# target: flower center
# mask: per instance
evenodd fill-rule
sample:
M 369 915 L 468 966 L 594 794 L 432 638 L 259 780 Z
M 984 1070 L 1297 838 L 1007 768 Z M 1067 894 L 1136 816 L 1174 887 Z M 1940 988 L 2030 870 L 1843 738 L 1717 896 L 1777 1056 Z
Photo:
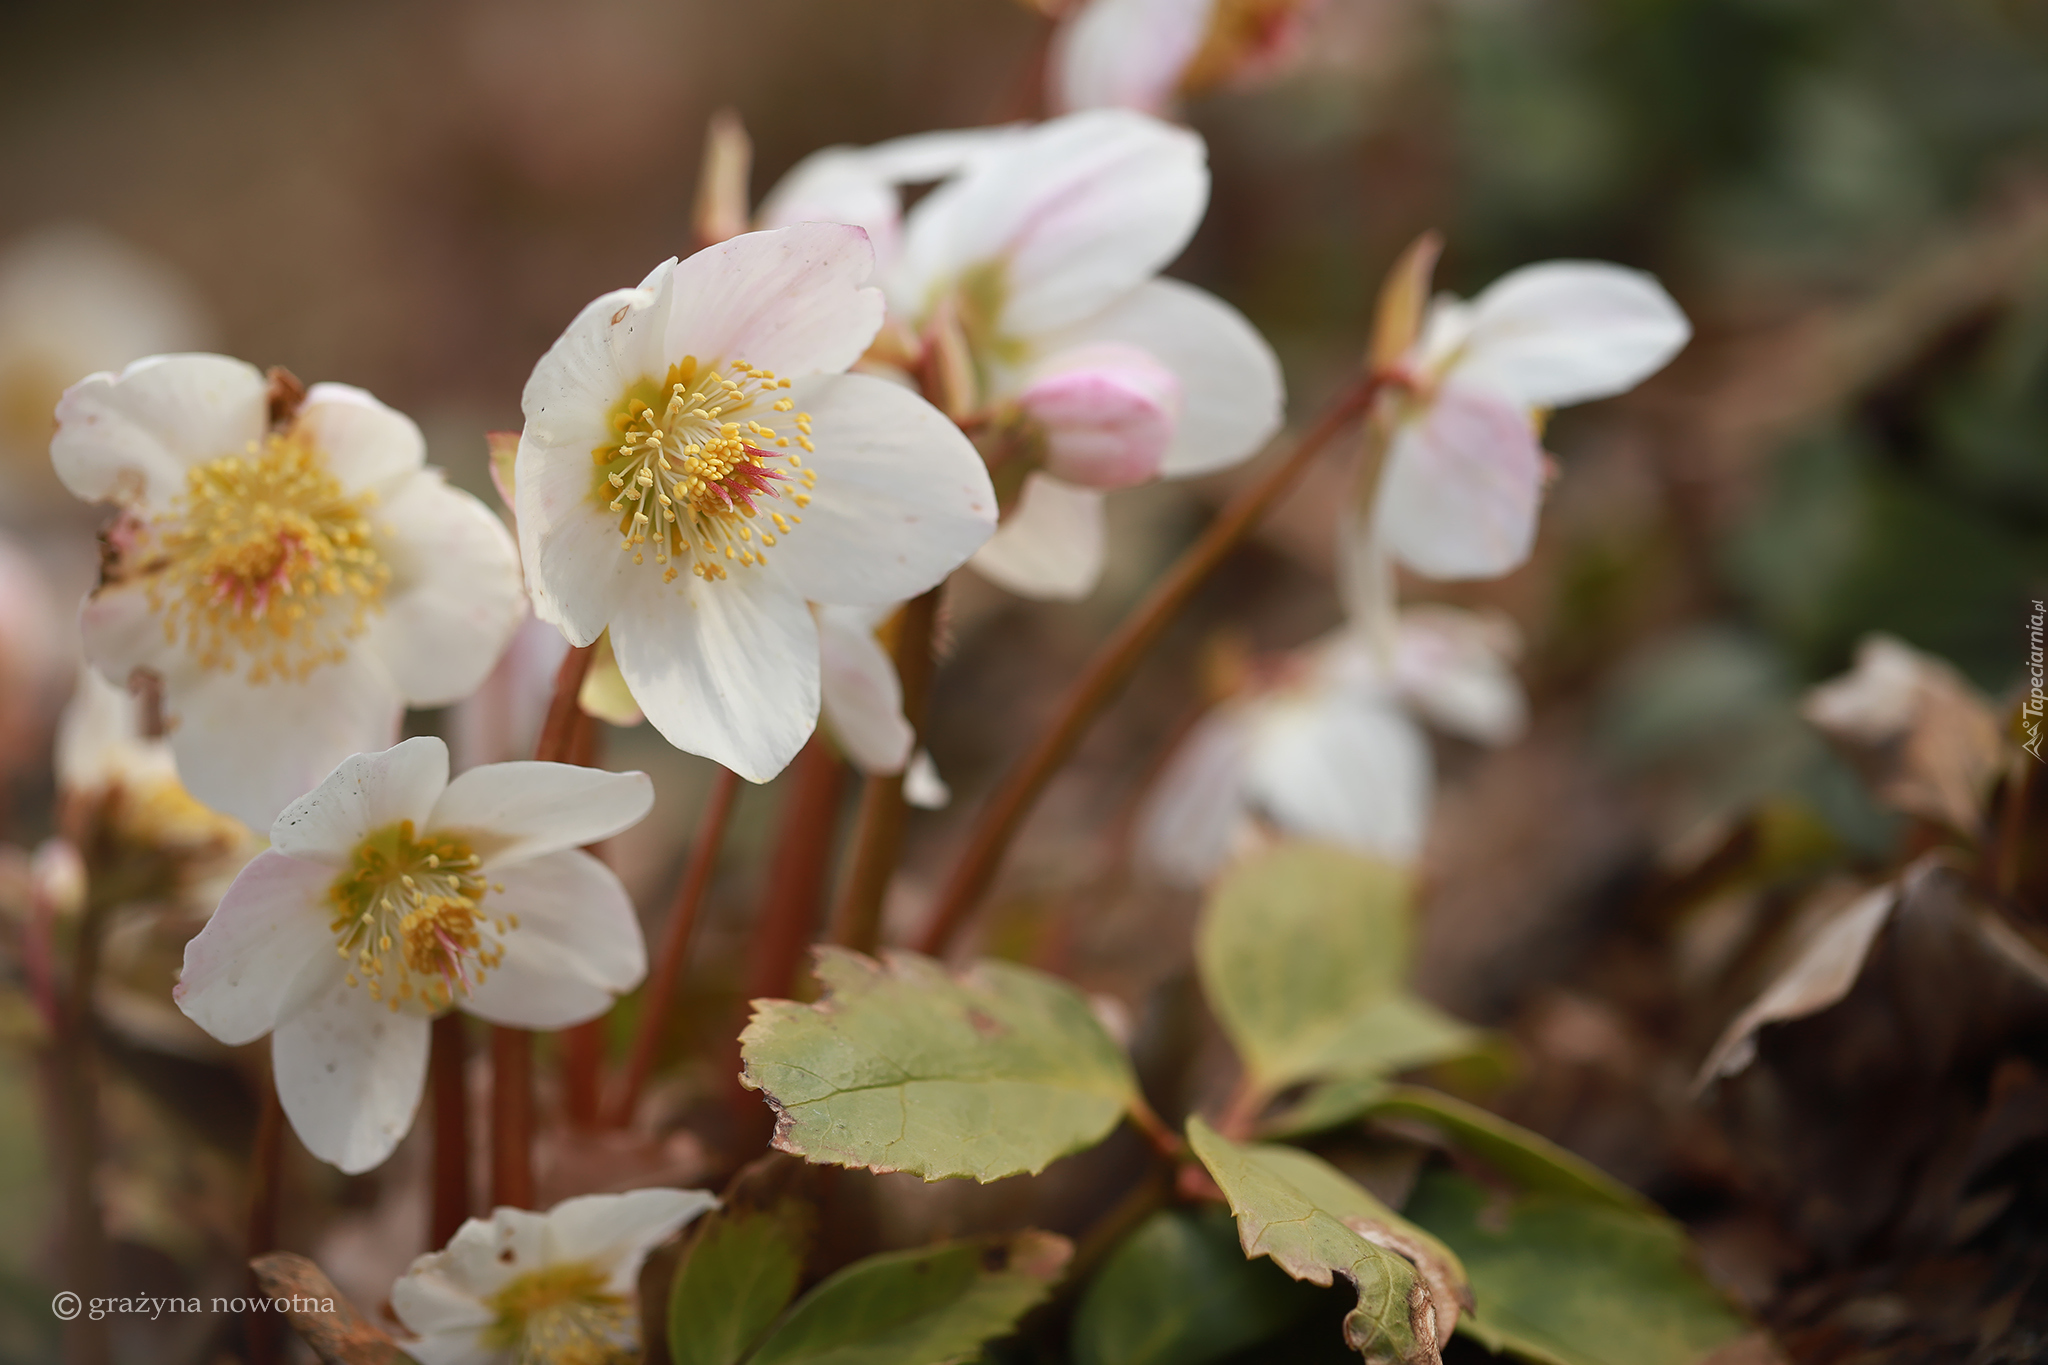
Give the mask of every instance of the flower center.
M 810 415 L 794 411 L 793 399 L 770 396 L 792 382 L 738 360 L 720 368 L 700 368 L 692 356 L 671 367 L 662 383 L 646 380 L 634 385 L 614 412 L 611 423 L 620 440 L 592 451 L 600 476 L 594 493 L 609 512 L 620 515 L 621 548 L 639 565 L 650 551 L 665 583 L 676 579 L 680 563 L 708 582 L 727 577 L 726 561 L 744 566 L 765 564 L 765 551 L 802 519 L 797 513 L 762 507 L 766 500 L 784 498 L 783 484 L 793 484 L 787 496 L 796 509 L 807 507 L 817 478 L 790 445 L 814 452 Z M 795 434 L 783 434 L 760 419 L 787 413 Z M 774 528 L 757 524 L 764 515 Z
M 415 998 L 427 1010 L 451 1007 L 457 993 L 470 994 L 504 958 L 503 935 L 519 926 L 517 914 L 490 919 L 478 908 L 489 887 L 478 869 L 481 861 L 467 844 L 443 834 L 416 835 L 412 821 L 406 820 L 371 833 L 353 851 L 349 869 L 335 879 L 328 893 L 338 954 L 353 961 L 348 986 L 365 985 L 371 997 L 395 1011 Z
M 193 467 L 172 512 L 152 523 L 163 558 L 151 567 L 150 602 L 163 616 L 167 640 L 183 643 L 204 668 L 232 668 L 246 656 L 249 681 L 302 680 L 316 668 L 344 657 L 348 640 L 362 632 L 369 611 L 379 608 L 391 574 L 375 548 L 365 508 L 369 498 L 350 499 L 314 444 L 295 432 L 270 435 L 242 455 L 227 456 Z
M 483 1333 L 486 1345 L 499 1352 L 511 1352 L 516 1365 L 625 1365 L 638 1360 L 637 1325 L 630 1304 L 621 1296 L 606 1291 L 606 1277 L 589 1264 L 581 1262 L 545 1267 L 514 1279 L 488 1301 L 497 1318 Z

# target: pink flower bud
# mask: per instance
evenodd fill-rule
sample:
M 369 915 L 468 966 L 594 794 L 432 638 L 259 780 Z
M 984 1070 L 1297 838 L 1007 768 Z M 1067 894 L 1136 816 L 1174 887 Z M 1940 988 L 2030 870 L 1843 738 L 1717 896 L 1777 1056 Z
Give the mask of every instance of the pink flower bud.
M 1132 345 L 1102 344 L 1074 349 L 1055 357 L 1019 398 L 1021 410 L 1042 429 L 1046 440 L 1045 469 L 1057 478 L 1102 491 L 1131 486 L 1156 477 L 1175 430 L 1182 402 L 1179 378 L 1145 351 Z

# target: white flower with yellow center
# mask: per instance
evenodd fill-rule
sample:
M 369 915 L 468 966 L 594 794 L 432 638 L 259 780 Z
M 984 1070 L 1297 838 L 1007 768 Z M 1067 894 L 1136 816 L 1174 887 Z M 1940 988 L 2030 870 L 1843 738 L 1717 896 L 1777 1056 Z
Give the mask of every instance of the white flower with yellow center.
M 537 761 L 486 765 L 449 780 L 447 747 L 440 739 L 424 736 L 379 753 L 354 755 L 280 815 L 270 831 L 271 848 L 243 870 L 204 929 L 188 945 L 175 998 L 186 1014 L 222 1042 L 237 1046 L 271 1033 L 274 1078 L 284 1110 L 309 1151 L 347 1172 L 380 1164 L 409 1128 L 423 1088 L 431 1019 L 454 1008 L 511 1028 L 558 1029 L 596 1017 L 645 976 L 645 945 L 629 899 L 614 873 L 581 849 L 637 823 L 652 806 L 648 777 Z
M 274 422 L 270 384 L 255 367 L 223 356 L 155 356 L 75 384 L 59 404 L 51 456 L 60 478 L 81 499 L 116 503 L 122 515 L 109 530 L 101 583 L 84 605 L 81 622 L 88 659 L 117 683 L 144 669 L 161 680 L 165 724 L 184 785 L 199 799 L 260 829 L 347 756 L 391 743 L 404 707 L 454 702 L 480 684 L 519 622 L 521 603 L 516 546 L 498 518 L 423 464 L 425 443 L 415 423 L 357 388 L 320 383 Z
M 587 307 L 538 364 L 524 392 L 525 425 L 516 460 L 517 524 L 535 612 L 581 646 L 608 628 L 617 665 L 635 701 L 668 741 L 758 782 L 774 776 L 806 741 L 819 714 L 819 641 L 808 604 L 885 606 L 930 589 L 988 538 L 997 501 L 979 456 L 955 425 L 913 392 L 882 379 L 842 373 L 862 355 L 884 318 L 881 293 L 865 286 L 873 255 L 864 231 L 845 225 L 809 224 L 741 236 L 655 269 L 639 287 L 608 293 Z
M 544 1214 L 500 1206 L 489 1220 L 467 1219 L 444 1249 L 419 1257 L 393 1287 L 389 1298 L 395 1315 L 418 1338 L 401 1343 L 408 1356 L 424 1365 L 628 1365 L 641 1359 L 636 1286 L 647 1253 L 719 1202 L 706 1191 L 651 1188 L 620 1194 L 585 1195 L 564 1201 Z
M 1421 851 L 1434 787 L 1433 760 L 1419 719 L 1460 737 L 1495 745 L 1515 739 L 1526 725 L 1526 701 L 1508 663 L 1516 641 L 1507 624 L 1447 607 L 1415 607 L 1402 612 L 1389 658 L 1355 627 L 1347 627 L 1287 658 L 1198 721 L 1156 780 L 1139 817 L 1140 846 L 1147 862 L 1171 881 L 1199 886 L 1269 831 L 1332 842 L 1369 855 L 1407 862 Z
M 1203 290 L 1157 276 L 1184 248 L 1204 214 L 1209 188 L 1203 143 L 1196 135 L 1134 112 L 1099 109 L 1023 129 L 994 129 L 820 154 L 763 201 L 764 217 L 840 214 L 855 222 L 884 223 L 897 186 L 920 174 L 949 176 L 910 210 L 882 278 L 897 331 L 923 338 L 932 368 L 950 371 L 951 401 L 983 421 L 1004 509 L 1001 528 L 971 561 L 978 572 L 1020 595 L 1080 598 L 1098 582 L 1107 550 L 1103 494 L 1160 477 L 1191 477 L 1225 467 L 1252 455 L 1280 424 L 1283 390 L 1278 363 L 1267 344 L 1237 311 Z

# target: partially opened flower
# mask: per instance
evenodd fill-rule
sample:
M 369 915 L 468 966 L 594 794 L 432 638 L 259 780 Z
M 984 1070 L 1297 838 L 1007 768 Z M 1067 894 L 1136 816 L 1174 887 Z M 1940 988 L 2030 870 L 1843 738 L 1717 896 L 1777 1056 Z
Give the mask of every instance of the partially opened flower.
M 274 422 L 270 381 L 250 364 L 216 355 L 153 356 L 115 374 L 93 374 L 65 392 L 50 453 L 59 475 L 77 497 L 116 503 L 122 516 L 107 533 L 108 559 L 81 618 L 87 658 L 116 683 L 143 669 L 161 681 L 165 724 L 185 786 L 199 799 L 260 829 L 348 755 L 390 744 L 404 708 L 454 702 L 481 683 L 519 622 L 521 601 L 515 545 L 505 527 L 479 502 L 423 466 L 424 441 L 416 424 L 357 388 L 316 384 L 294 410 L 284 401 Z
M 641 1359 L 636 1283 L 647 1253 L 719 1201 L 706 1191 L 651 1188 L 620 1194 L 585 1195 L 564 1201 L 544 1214 L 500 1206 L 489 1220 L 467 1219 L 444 1249 L 418 1257 L 390 1291 L 391 1309 L 417 1339 L 401 1343 L 405 1352 L 423 1365 L 608 1365 Z
M 807 603 L 872 607 L 902 601 L 936 584 L 987 539 L 997 514 L 994 492 L 974 447 L 945 416 L 905 387 L 875 377 L 843 374 L 873 339 L 885 311 L 881 292 L 865 286 L 873 254 L 860 228 L 816 223 L 744 235 L 655 269 L 639 288 L 613 291 L 588 306 L 538 364 L 523 396 L 527 421 L 516 462 L 517 525 L 536 612 L 581 646 L 609 628 L 618 667 L 640 708 L 670 742 L 760 782 L 780 771 L 814 729 L 819 706 L 819 635 Z
M 383 1162 L 409 1128 L 424 1085 L 430 1019 L 455 1008 L 511 1028 L 558 1029 L 595 1017 L 645 976 L 645 947 L 630 901 L 614 873 L 581 849 L 640 821 L 652 805 L 647 776 L 534 761 L 474 767 L 450 783 L 445 743 L 423 736 L 382 752 L 354 755 L 276 819 L 270 844 L 238 877 L 204 930 L 189 944 L 175 997 L 184 1012 L 220 1041 L 236 1046 L 272 1033 L 272 1070 L 284 1111 L 309 1151 L 349 1173 Z
M 1049 96 L 1054 107 L 1063 111 L 1123 106 L 1155 114 L 1169 114 L 1182 97 L 1276 71 L 1293 52 L 1313 0 L 1087 0 L 1067 13 L 1055 34 L 1049 69 Z
M 1504 624 L 1448 608 L 1422 606 L 1402 614 L 1391 659 L 1362 633 L 1349 627 L 1302 651 L 1200 720 L 1158 778 L 1139 818 L 1141 848 L 1147 862 L 1170 880 L 1199 886 L 1269 831 L 1324 840 L 1395 861 L 1411 861 L 1421 849 L 1433 792 L 1433 762 L 1418 717 L 1453 735 L 1497 745 L 1514 739 L 1526 723 L 1526 705 L 1508 664 L 1514 639 Z
M 1441 296 L 1430 307 L 1413 347 L 1394 367 L 1406 390 L 1390 396 L 1379 436 L 1388 441 L 1368 538 L 1370 556 L 1389 556 L 1418 573 L 1440 580 L 1487 578 L 1510 572 L 1531 554 L 1545 475 L 1539 428 L 1547 410 L 1625 392 L 1664 366 L 1689 340 L 1690 324 L 1668 294 L 1648 274 L 1598 262 L 1555 261 L 1516 269 L 1467 302 Z M 1353 545 L 1353 577 L 1369 574 L 1366 549 Z
M 1007 493 L 1003 526 L 972 562 L 978 571 L 1015 592 L 1041 597 L 1082 597 L 1099 580 L 1106 548 L 1101 494 L 1157 477 L 1189 477 L 1229 466 L 1253 454 L 1281 421 L 1282 385 L 1277 359 L 1239 312 L 1203 290 L 1158 276 L 1192 237 L 1208 201 L 1204 145 L 1194 134 L 1126 110 L 1098 110 L 1058 119 L 994 142 L 915 206 L 905 224 L 902 251 L 886 280 L 893 316 L 942 345 L 960 344 L 980 406 L 1003 436 L 997 478 Z

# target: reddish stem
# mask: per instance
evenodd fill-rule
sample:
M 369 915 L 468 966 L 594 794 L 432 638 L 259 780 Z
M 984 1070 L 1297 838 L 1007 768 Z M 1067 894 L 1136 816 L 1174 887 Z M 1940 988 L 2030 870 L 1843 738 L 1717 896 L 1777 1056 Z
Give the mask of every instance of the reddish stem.
M 1053 722 L 1006 778 L 984 807 L 920 942 L 920 950 L 935 956 L 944 954 L 985 894 L 1008 849 L 1039 795 L 1085 734 L 1093 720 L 1115 695 L 1186 603 L 1329 442 L 1370 406 L 1382 383 L 1378 376 L 1366 375 L 1345 388 L 1279 462 L 1233 498 L 1098 651 L 1067 692 Z
M 611 1127 L 624 1127 L 631 1121 L 665 1030 L 702 902 L 714 871 L 722 838 L 742 780 L 735 773 L 720 767 L 700 818 L 694 843 L 663 928 L 663 934 L 643 999 L 638 1026 L 624 1077 L 606 1117 Z
M 433 1153 L 429 1245 L 436 1250 L 446 1245 L 470 1213 L 470 1155 L 467 1084 L 467 1030 L 462 1014 L 449 1013 L 434 1020 L 431 1031 L 429 1077 L 432 1108 Z
M 492 1205 L 531 1209 L 535 1200 L 532 1164 L 533 1103 L 532 1084 L 532 1034 L 526 1030 L 493 1026 L 491 1037 L 493 1076 L 492 1096 L 491 1167 Z
M 262 1087 L 261 1105 L 252 1155 L 252 1191 L 247 1238 L 247 1257 L 250 1261 L 277 1248 L 280 1205 L 284 1115 L 273 1080 L 266 1075 Z M 267 1309 L 250 1308 L 244 1315 L 244 1329 L 250 1365 L 274 1365 L 282 1359 L 283 1321 L 279 1315 Z M 252 1270 L 250 1280 L 252 1292 L 259 1297 L 263 1292 Z

